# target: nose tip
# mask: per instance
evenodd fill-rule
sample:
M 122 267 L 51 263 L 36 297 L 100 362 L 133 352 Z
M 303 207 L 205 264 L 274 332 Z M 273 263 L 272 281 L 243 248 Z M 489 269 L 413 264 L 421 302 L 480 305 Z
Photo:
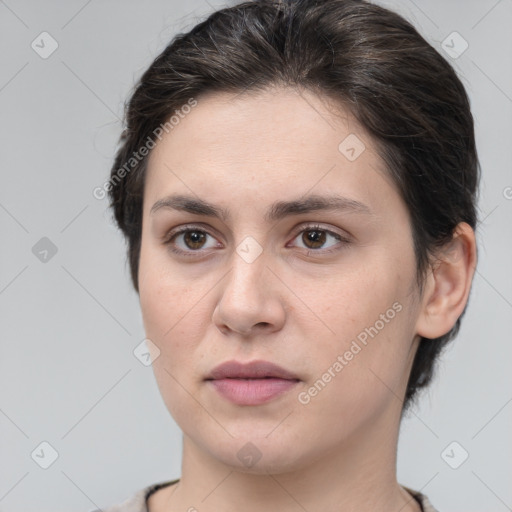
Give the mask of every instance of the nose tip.
M 276 322 L 272 323 L 271 321 L 253 321 L 255 314 L 241 312 L 239 309 L 238 314 L 228 307 L 230 306 L 223 303 L 221 311 L 218 306 L 213 313 L 213 321 L 222 334 L 236 333 L 245 337 L 249 336 L 257 331 L 262 331 L 266 329 L 271 329 Z
M 231 270 L 220 290 L 219 298 L 212 317 L 213 322 L 223 334 L 234 332 L 244 336 L 248 336 L 255 331 L 271 330 L 280 329 L 285 319 L 285 311 L 282 300 L 276 288 L 277 284 L 269 282 L 273 276 L 271 272 L 265 272 L 264 266 L 242 261 L 238 261 Z

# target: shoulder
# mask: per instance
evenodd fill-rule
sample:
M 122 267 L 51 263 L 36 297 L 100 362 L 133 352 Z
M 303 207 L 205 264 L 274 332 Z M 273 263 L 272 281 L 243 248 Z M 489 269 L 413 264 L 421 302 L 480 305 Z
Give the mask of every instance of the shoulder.
M 147 498 L 158 489 L 175 483 L 179 480 L 177 478 L 176 480 L 161 482 L 150 485 L 138 490 L 124 501 L 121 503 L 105 508 L 92 510 L 88 512 L 147 512 Z
M 147 498 L 154 492 L 163 487 L 176 483 L 179 479 L 157 483 L 145 487 L 137 491 L 137 492 L 121 503 L 107 508 L 92 510 L 88 512 L 147 512 Z M 439 512 L 433 506 L 426 495 L 419 492 L 403 486 L 407 491 L 419 501 L 424 512 Z
M 433 507 L 427 496 L 418 491 L 413 490 L 407 487 L 401 486 L 405 489 L 413 496 L 417 499 L 421 505 L 423 512 L 438 512 L 438 510 Z

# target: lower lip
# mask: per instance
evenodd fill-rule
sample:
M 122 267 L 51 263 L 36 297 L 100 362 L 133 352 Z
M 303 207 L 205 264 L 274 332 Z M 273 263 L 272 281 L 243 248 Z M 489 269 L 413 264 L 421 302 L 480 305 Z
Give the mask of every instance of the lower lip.
M 254 379 L 245 379 L 226 378 L 222 379 L 212 380 L 209 381 L 222 396 L 234 403 L 238 405 L 257 405 L 265 403 L 275 398 L 295 386 L 299 382 L 296 380 L 290 380 L 278 378 Z

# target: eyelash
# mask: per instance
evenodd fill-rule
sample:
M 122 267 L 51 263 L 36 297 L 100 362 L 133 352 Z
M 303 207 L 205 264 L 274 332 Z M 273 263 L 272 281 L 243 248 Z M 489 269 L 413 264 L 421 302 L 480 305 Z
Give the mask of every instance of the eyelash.
M 201 257 L 201 249 L 195 250 L 184 250 L 176 248 L 173 244 L 174 240 L 180 235 L 189 232 L 198 232 L 214 237 L 208 231 L 198 226 L 190 225 L 181 227 L 177 230 L 170 233 L 163 242 L 168 248 L 172 252 L 181 256 L 190 257 Z M 330 254 L 340 250 L 345 246 L 349 244 L 350 240 L 346 237 L 325 228 L 317 224 L 313 224 L 303 226 L 297 231 L 293 237 L 294 239 L 303 232 L 312 231 L 319 231 L 324 232 L 338 240 L 341 246 L 333 249 L 322 250 L 320 249 L 305 249 L 308 256 L 311 253 Z

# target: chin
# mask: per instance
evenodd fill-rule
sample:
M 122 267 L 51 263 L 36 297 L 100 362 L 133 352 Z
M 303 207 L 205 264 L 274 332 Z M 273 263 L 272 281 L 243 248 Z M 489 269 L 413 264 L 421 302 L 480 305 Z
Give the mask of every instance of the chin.
M 248 434 L 234 438 L 226 439 L 223 443 L 219 443 L 217 438 L 207 448 L 212 458 L 237 472 L 255 475 L 278 474 L 297 470 L 310 464 L 315 455 L 298 450 L 302 447 L 307 447 L 314 452 L 314 447 L 301 445 L 297 447 L 297 441 L 290 438 L 286 439 L 277 436 L 273 439 L 268 434 L 268 429 L 265 435 L 259 437 Z

